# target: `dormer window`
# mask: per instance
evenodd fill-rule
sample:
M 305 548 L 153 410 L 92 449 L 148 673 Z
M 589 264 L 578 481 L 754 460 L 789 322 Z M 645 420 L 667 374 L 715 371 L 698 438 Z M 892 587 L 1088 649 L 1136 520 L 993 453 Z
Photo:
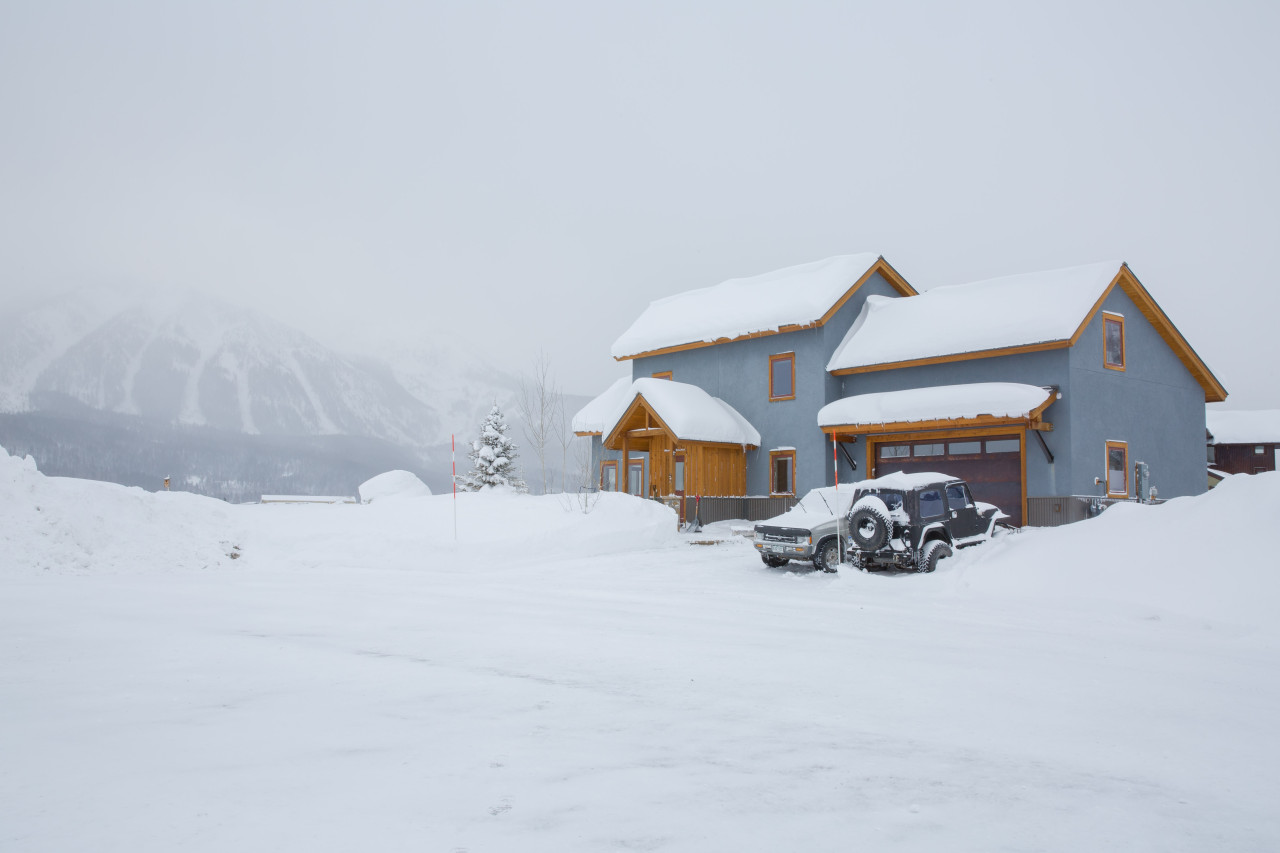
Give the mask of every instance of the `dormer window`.
M 774 401 L 795 400 L 795 352 L 772 355 L 769 358 L 769 400 Z
M 1104 366 L 1109 369 L 1125 371 L 1126 365 L 1124 318 L 1121 314 L 1103 313 L 1104 347 Z

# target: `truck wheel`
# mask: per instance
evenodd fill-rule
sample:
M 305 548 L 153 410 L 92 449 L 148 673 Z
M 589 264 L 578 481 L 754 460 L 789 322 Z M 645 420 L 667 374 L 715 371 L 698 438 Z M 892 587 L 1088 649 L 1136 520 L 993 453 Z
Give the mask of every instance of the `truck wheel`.
M 936 539 L 926 543 L 921 552 L 916 571 L 923 573 L 933 572 L 936 568 L 939 561 L 952 556 L 953 552 L 950 546 L 942 540 Z
M 860 549 L 868 551 L 877 551 L 888 543 L 891 527 L 891 523 L 887 515 L 873 504 L 862 507 L 853 514 L 850 520 L 851 535 Z
M 812 560 L 815 568 L 830 573 L 837 572 L 839 561 L 839 542 L 834 536 L 820 542 L 814 553 Z
M 789 562 L 789 558 L 765 555 L 761 555 L 761 559 L 765 565 L 771 568 L 779 568 L 785 566 Z

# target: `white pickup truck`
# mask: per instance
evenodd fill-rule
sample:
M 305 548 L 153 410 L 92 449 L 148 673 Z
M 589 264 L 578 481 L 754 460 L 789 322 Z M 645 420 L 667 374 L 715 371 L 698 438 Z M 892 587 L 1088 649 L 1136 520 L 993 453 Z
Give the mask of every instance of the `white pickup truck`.
M 758 523 L 754 527 L 753 543 L 765 564 L 771 567 L 782 567 L 792 560 L 811 561 L 816 568 L 829 572 L 835 572 L 841 559 L 842 544 L 848 536 L 847 517 L 855 490 L 856 483 L 838 488 L 826 487 L 812 490 L 784 514 Z

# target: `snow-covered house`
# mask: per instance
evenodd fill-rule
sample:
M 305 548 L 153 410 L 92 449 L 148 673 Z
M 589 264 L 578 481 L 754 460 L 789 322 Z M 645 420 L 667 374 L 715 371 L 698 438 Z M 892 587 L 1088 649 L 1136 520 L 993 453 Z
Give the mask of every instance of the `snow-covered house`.
M 818 486 L 889 473 L 938 470 L 970 480 L 977 498 L 997 503 L 1021 523 L 1029 498 L 1071 495 L 1134 497 L 1133 464 L 1144 460 L 1161 497 L 1204 492 L 1204 403 L 1226 399 L 1226 391 L 1133 274 L 1118 261 L 916 292 L 881 256 L 866 254 L 837 257 L 655 301 L 613 345 L 613 356 L 632 365 L 632 384 L 620 381 L 575 417 L 575 432 L 591 436 L 602 485 L 641 494 L 790 495 Z M 713 414 L 710 401 L 726 410 L 717 444 L 723 448 L 736 436 L 741 452 L 703 456 L 697 488 L 676 489 L 678 469 L 666 457 L 679 458 L 689 440 L 667 422 L 683 415 L 698 421 Z M 702 390 L 704 397 L 672 390 L 654 410 L 654 378 Z M 629 460 L 626 480 L 609 473 L 624 458 Z
M 1210 469 L 1227 474 L 1251 474 L 1280 470 L 1280 410 L 1227 411 L 1209 410 L 1206 415 L 1207 421 Z

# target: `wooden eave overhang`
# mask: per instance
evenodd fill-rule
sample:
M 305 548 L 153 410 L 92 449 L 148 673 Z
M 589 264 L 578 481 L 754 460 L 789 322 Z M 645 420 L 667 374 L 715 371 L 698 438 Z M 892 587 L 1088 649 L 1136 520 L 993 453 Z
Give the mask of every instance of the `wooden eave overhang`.
M 575 431 L 573 435 L 580 437 L 586 437 L 597 436 L 601 435 L 601 431 L 597 430 L 598 431 Z
M 637 395 L 609 434 L 602 439 L 603 447 L 613 450 L 621 450 L 623 443 L 623 438 L 641 440 L 664 437 L 674 446 L 703 445 L 739 448 L 754 448 L 758 445 L 744 445 L 733 442 L 717 442 L 686 439 L 677 435 L 657 413 L 641 393 Z
M 685 351 L 739 341 L 816 328 L 825 325 L 872 276 L 878 272 L 903 296 L 915 296 L 919 293 L 881 256 L 868 269 L 820 318 L 808 324 L 788 324 L 775 329 L 764 330 L 710 341 L 695 341 L 622 356 L 615 356 L 616 361 L 621 361 Z
M 1138 280 L 1126 264 L 1122 264 L 1117 274 L 1092 307 L 1070 338 L 1031 344 L 950 354 L 926 358 L 859 366 L 831 371 L 832 375 L 847 375 L 1003 356 L 1067 348 L 1075 345 L 1089 325 L 1100 312 L 1105 301 L 1116 287 L 1120 287 L 1138 307 L 1144 316 L 1205 391 L 1205 402 L 1223 402 L 1227 396 L 1226 390 Z
M 1018 427 L 1045 432 L 1052 431 L 1053 425 L 1043 419 L 1044 412 L 1057 398 L 1057 392 L 1048 392 L 1048 398 L 1025 416 L 1017 417 L 983 415 L 965 418 L 945 418 L 923 421 L 907 421 L 867 424 L 830 425 L 821 427 L 824 434 L 831 435 L 841 440 L 852 439 L 860 435 L 876 435 L 894 433 L 965 429 L 970 430 L 981 430 L 1004 427 Z

